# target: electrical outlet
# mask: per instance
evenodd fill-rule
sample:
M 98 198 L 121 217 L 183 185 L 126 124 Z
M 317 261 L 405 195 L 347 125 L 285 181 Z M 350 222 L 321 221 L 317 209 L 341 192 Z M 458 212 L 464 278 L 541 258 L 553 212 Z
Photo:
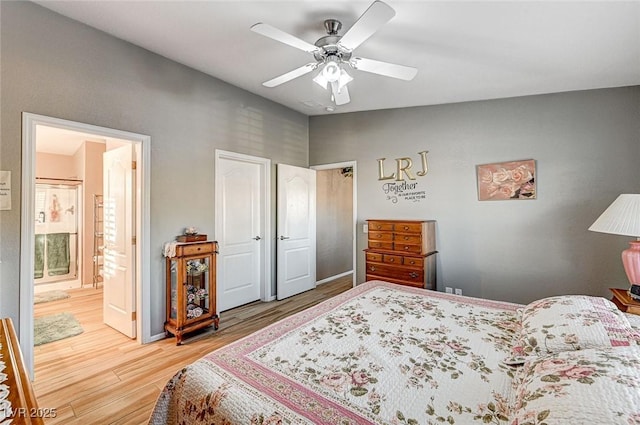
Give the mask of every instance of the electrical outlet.
M 366 233 L 364 234 L 368 233 L 368 224 L 364 224 L 363 227 L 363 233 Z
M 445 287 L 445 292 L 451 294 L 453 293 L 453 289 L 450 287 Z
M 458 295 L 462 295 L 462 289 L 458 288 L 455 288 L 455 294 Z

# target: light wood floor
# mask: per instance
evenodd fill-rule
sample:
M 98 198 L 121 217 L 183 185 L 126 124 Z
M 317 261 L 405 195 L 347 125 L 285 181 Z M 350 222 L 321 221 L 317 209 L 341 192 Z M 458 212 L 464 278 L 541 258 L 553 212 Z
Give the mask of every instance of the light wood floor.
M 183 342 L 183 346 L 176 346 L 173 337 L 141 346 L 102 323 L 102 291 L 91 288 L 71 290 L 69 299 L 35 305 L 35 317 L 65 311 L 72 312 L 84 328 L 84 334 L 35 347 L 35 379 L 33 384 L 40 408 L 56 408 L 57 418 L 47 420 L 46 424 L 146 424 L 156 399 L 165 384 L 177 370 L 217 348 L 225 345 L 280 319 L 307 308 L 350 288 L 352 280 L 350 276 L 319 286 L 315 289 L 285 300 L 266 303 L 256 302 L 221 313 L 220 330 L 196 336 Z

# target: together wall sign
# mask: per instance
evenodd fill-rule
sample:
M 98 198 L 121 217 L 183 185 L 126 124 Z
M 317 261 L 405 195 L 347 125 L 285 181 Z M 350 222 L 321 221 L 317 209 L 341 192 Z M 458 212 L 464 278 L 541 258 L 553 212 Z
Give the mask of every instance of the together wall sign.
M 386 196 L 386 200 L 396 204 L 400 200 L 411 202 L 419 202 L 426 198 L 426 191 L 419 189 L 419 182 L 415 180 L 419 177 L 424 177 L 428 172 L 428 164 L 427 157 L 428 151 L 417 152 L 420 157 L 422 169 L 414 173 L 412 169 L 413 165 L 412 159 L 408 157 L 396 158 L 396 170 L 387 176 L 384 169 L 384 162 L 386 158 L 377 159 L 378 165 L 378 180 L 383 181 L 382 190 Z M 387 182 L 385 181 L 393 180 L 393 182 Z M 405 175 L 408 180 L 405 180 Z

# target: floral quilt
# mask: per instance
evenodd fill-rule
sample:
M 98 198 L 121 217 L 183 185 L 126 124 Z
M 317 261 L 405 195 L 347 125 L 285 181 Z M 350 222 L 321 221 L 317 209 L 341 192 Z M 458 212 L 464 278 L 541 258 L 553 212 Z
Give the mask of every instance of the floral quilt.
M 516 402 L 513 409 L 513 425 L 590 425 L 594 424 L 621 425 L 640 425 L 640 347 L 630 346 L 628 347 L 605 347 L 555 353 L 537 357 L 530 357 L 516 375 L 517 387 Z
M 519 305 L 445 294 L 374 281 L 357 287 L 213 352 L 177 373 L 166 386 L 159 398 L 149 424 L 469 424 L 510 424 L 510 408 L 514 403 L 514 369 L 501 361 L 508 357 L 519 329 Z

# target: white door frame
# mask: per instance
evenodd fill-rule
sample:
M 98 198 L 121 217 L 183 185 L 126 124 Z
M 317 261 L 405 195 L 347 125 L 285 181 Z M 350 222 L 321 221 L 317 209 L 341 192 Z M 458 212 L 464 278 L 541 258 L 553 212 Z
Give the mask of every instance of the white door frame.
M 353 266 L 352 287 L 356 287 L 357 271 L 357 162 L 355 161 L 348 161 L 336 163 L 324 164 L 311 166 L 310 168 L 316 170 L 328 170 L 348 167 L 352 167 L 353 171 L 353 177 L 352 194 L 353 198 L 352 205 L 353 203 L 352 216 L 353 228 L 352 241 L 352 254 L 353 258 L 352 262 Z
M 150 208 L 150 136 L 24 112 L 22 116 L 22 159 L 20 280 L 20 291 L 19 338 L 27 369 L 32 379 L 34 367 L 34 337 L 33 333 L 34 311 L 33 301 L 34 291 L 33 275 L 34 263 L 33 255 L 34 249 L 34 228 L 35 216 L 34 207 L 36 140 L 36 126 L 40 125 L 93 134 L 103 137 L 125 140 L 136 145 L 137 167 L 137 188 L 136 201 L 138 206 L 135 221 L 137 227 L 135 252 L 136 260 L 136 301 L 138 342 L 143 343 L 151 342 L 150 304 Z
M 261 301 L 267 302 L 276 299 L 272 294 L 271 281 L 272 283 L 271 267 L 272 255 L 271 257 L 272 246 L 275 242 L 271 236 L 271 160 L 265 158 L 248 155 L 216 149 L 215 152 L 215 177 L 216 187 L 218 180 L 218 164 L 221 159 L 236 160 L 257 164 L 261 166 L 262 185 L 261 190 L 264 197 L 262 205 L 263 209 L 261 213 L 261 226 L 264 230 L 264 255 L 262 261 L 260 297 Z M 222 215 L 220 193 L 216 189 L 214 198 L 215 200 L 215 232 L 217 236 L 222 233 Z

